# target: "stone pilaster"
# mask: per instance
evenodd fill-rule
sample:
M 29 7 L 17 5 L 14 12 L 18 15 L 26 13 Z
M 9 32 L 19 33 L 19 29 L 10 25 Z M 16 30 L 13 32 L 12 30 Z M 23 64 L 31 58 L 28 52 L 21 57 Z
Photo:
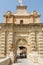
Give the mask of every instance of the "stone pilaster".
M 7 31 L 5 31 L 5 57 L 7 54 Z
M 15 38 L 14 27 L 14 22 L 13 25 L 13 47 L 14 59 L 14 63 L 18 62 L 17 61 L 17 46 L 15 42 Z

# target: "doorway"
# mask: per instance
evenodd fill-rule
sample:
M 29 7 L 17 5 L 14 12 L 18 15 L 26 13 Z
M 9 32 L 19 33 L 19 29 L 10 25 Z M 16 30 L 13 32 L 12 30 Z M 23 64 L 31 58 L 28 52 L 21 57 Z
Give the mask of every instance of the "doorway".
M 20 57 L 20 59 L 25 58 L 27 58 L 27 48 L 23 46 L 19 46 L 19 49 L 17 55 L 18 60 Z

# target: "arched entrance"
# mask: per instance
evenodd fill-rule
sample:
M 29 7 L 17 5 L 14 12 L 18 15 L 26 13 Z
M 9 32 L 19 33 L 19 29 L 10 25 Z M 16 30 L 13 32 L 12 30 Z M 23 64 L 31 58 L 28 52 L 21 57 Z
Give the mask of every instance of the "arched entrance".
M 19 52 L 17 54 L 17 58 L 27 58 L 27 48 L 23 46 L 19 46 Z
M 18 60 L 20 58 L 27 58 L 27 44 L 26 40 L 22 39 L 23 40 L 18 40 L 17 45 L 17 56 Z

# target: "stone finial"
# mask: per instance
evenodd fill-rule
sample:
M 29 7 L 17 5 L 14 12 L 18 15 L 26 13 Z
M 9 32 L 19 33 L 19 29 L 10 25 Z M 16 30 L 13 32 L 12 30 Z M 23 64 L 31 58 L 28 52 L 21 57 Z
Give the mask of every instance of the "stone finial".
M 22 2 L 22 0 L 18 0 L 18 1 L 21 7 L 23 5 Z
M 40 18 L 40 15 L 38 11 L 34 11 L 30 14 L 36 17 L 38 17 L 39 16 Z
M 7 17 L 11 17 L 11 11 L 7 11 L 4 15 L 4 18 L 6 16 Z

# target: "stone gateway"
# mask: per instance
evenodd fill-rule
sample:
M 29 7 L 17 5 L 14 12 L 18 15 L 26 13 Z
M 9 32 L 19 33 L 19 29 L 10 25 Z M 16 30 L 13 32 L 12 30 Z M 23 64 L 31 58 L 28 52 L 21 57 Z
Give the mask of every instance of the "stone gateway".
M 15 62 L 14 60 L 15 63 L 17 60 L 17 59 L 22 58 L 28 58 L 29 57 L 29 53 L 31 53 L 33 51 L 38 51 L 36 52 L 40 55 L 39 56 L 43 58 L 43 24 L 41 23 L 40 22 L 40 16 L 39 12 L 35 11 L 29 13 L 28 11 L 27 13 L 27 6 L 26 6 L 21 5 L 17 6 L 17 11 L 15 12 L 7 11 L 4 15 L 4 23 L 0 23 L 0 58 L 5 58 L 3 57 L 9 56 L 11 49 L 13 52 Z M 13 47 L 13 51 L 12 49 Z

